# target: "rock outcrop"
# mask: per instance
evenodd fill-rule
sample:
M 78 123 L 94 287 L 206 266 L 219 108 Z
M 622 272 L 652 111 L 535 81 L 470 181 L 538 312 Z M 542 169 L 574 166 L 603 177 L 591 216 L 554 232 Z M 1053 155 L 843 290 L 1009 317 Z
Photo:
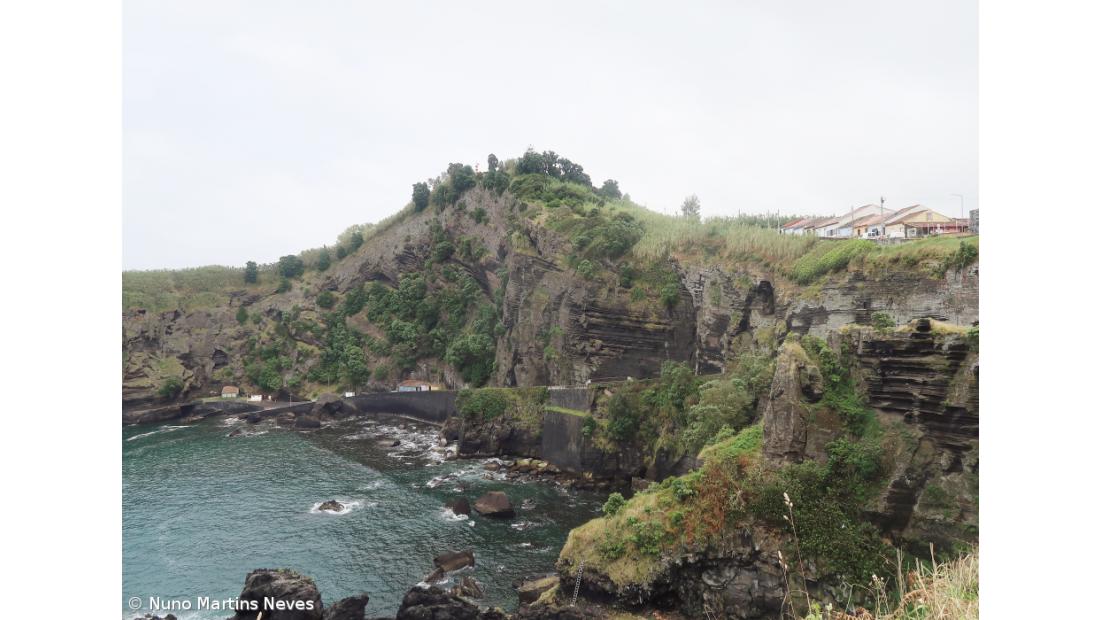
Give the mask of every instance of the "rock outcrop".
M 233 620 L 255 620 L 262 611 L 264 620 L 322 620 L 323 614 L 321 596 L 314 582 L 311 578 L 286 569 L 257 569 L 247 575 L 244 587 L 238 599 L 254 609 L 240 610 L 233 616 Z M 269 605 L 273 600 L 274 606 Z
M 492 491 L 483 495 L 476 500 L 473 507 L 479 513 L 487 517 L 500 518 L 510 518 L 516 516 L 512 503 L 505 493 L 498 491 Z
M 825 391 L 821 371 L 811 361 L 799 343 L 790 338 L 779 349 L 773 381 L 763 405 L 764 453 L 767 458 L 778 463 L 789 462 L 800 462 L 806 458 L 824 459 L 824 445 L 831 437 L 831 429 L 822 427 L 809 405 L 820 401 Z

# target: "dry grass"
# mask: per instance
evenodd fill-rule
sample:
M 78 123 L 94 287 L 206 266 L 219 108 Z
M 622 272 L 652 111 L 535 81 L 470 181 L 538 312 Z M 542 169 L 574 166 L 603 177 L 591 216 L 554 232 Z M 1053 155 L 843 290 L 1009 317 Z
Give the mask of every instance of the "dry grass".
M 917 570 L 909 572 L 907 576 L 907 590 L 897 605 L 892 602 L 882 581 L 877 579 L 874 587 L 876 598 L 876 607 L 874 611 L 861 609 L 854 613 L 846 613 L 827 610 L 807 615 L 804 620 L 976 620 L 979 616 L 979 553 L 975 551 L 945 563 L 923 565 Z

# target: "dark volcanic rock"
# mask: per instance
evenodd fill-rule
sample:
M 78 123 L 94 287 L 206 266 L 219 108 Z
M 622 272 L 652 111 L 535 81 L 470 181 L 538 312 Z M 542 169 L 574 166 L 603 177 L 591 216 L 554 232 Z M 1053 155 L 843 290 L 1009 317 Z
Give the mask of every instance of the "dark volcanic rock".
M 414 588 L 406 594 L 398 611 L 395 620 L 479 620 L 482 616 L 477 606 L 447 592 L 435 586 L 426 589 Z
M 256 611 L 239 611 L 233 616 L 233 620 L 255 620 L 260 612 L 263 612 L 263 620 L 323 620 L 321 597 L 315 584 L 312 579 L 286 569 L 258 569 L 247 574 L 245 586 L 238 598 L 242 601 L 253 601 L 257 607 Z M 286 609 L 265 609 L 265 600 L 270 601 L 281 602 Z
M 323 610 L 323 620 L 363 620 L 365 609 L 369 601 L 369 597 L 366 593 L 356 596 L 348 597 L 340 600 Z
M 324 393 L 318 397 L 310 411 L 311 417 L 324 418 L 341 418 L 355 413 L 355 409 L 338 395 L 333 393 Z
M 321 423 L 318 418 L 310 415 L 298 415 L 295 419 L 295 427 L 301 429 L 315 429 L 321 427 Z
M 505 493 L 498 491 L 493 491 L 487 493 L 476 500 L 474 504 L 474 509 L 479 513 L 488 517 L 501 518 L 510 518 L 515 516 L 515 511 L 509 499 Z
M 446 552 L 436 557 L 433 562 L 438 567 L 447 572 L 454 571 L 467 566 L 471 566 L 475 565 L 475 560 L 473 552 L 469 550 L 457 552 Z
M 471 509 L 469 501 L 464 497 L 454 498 L 446 502 L 446 507 L 452 510 L 453 513 L 457 515 L 470 515 Z
M 451 593 L 457 596 L 462 596 L 468 598 L 484 598 L 484 593 L 480 585 L 472 576 L 467 575 L 462 578 L 461 582 L 457 584 L 451 589 Z
M 324 502 L 320 505 L 318 509 L 322 511 L 339 512 L 344 510 L 345 506 L 339 502 L 335 500 L 329 500 Z

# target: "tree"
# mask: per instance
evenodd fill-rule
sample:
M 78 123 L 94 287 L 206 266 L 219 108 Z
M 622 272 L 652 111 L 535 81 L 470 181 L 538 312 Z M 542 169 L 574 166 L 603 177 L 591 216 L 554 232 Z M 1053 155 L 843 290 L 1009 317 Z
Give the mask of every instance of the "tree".
M 303 274 L 305 269 L 304 263 L 298 256 L 292 255 L 280 257 L 278 264 L 279 273 L 285 278 L 292 278 L 297 277 Z
M 243 325 L 248 319 L 248 313 L 245 307 L 241 306 L 238 310 L 236 314 L 236 319 L 238 323 Z
M 685 198 L 681 208 L 682 215 L 686 218 L 698 221 L 701 216 L 701 206 L 699 198 L 694 194 Z
M 497 170 L 499 163 L 498 157 L 491 153 L 488 157 L 488 168 L 489 172 L 494 172 Z
M 341 260 L 347 256 L 347 249 L 342 245 L 337 247 L 336 252 L 336 256 L 338 260 Z
M 325 290 L 318 295 L 316 302 L 318 306 L 327 309 L 331 309 L 335 303 L 335 297 L 331 291 Z
M 331 257 L 327 247 L 321 250 L 318 256 L 316 266 L 318 271 L 326 271 L 331 265 Z
M 454 191 L 453 195 L 455 200 L 465 191 L 473 187 L 476 183 L 476 176 L 471 166 L 458 163 L 451 163 L 448 168 L 447 172 L 451 186 Z
M 349 253 L 353 252 L 361 247 L 364 241 L 362 232 L 357 230 L 352 233 L 349 237 L 349 243 L 350 249 Z
M 258 265 L 253 261 L 247 261 L 244 273 L 244 279 L 246 283 L 256 283 L 258 280 Z
M 424 210 L 429 205 L 430 190 L 427 183 L 419 182 L 413 184 L 413 192 L 412 197 L 415 211 L 419 212 Z
M 603 185 L 597 190 L 597 194 L 609 199 L 619 199 L 623 197 L 616 180 L 609 179 L 604 181 Z

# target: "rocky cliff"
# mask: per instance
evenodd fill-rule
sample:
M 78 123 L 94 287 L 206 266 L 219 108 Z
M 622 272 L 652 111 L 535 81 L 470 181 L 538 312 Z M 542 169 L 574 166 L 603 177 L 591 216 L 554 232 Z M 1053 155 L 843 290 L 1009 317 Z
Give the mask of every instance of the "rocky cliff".
M 610 227 L 631 217 L 624 207 L 614 217 L 579 215 L 565 206 L 551 207 L 478 186 L 466 191 L 459 205 L 444 209 L 408 210 L 389 224 L 377 228 L 360 247 L 327 268 L 281 282 L 273 270 L 256 284 L 224 287 L 207 303 L 179 303 L 181 307 L 162 311 L 132 305 L 123 313 L 123 408 L 150 407 L 166 398 L 191 399 L 215 394 L 222 385 L 235 384 L 251 391 L 308 397 L 325 391 L 389 389 L 402 377 L 414 377 L 456 387 L 483 382 L 500 386 L 574 385 L 593 380 L 654 377 L 665 360 L 685 361 L 701 373 L 721 372 L 740 351 L 755 348 L 773 350 L 786 333 L 822 335 L 847 323 L 868 324 L 875 313 L 883 313 L 902 323 L 923 316 L 965 325 L 977 320 L 977 266 L 939 274 L 912 265 L 879 273 L 854 267 L 824 276 L 811 286 L 794 285 L 783 266 L 734 256 L 721 260 L 674 249 L 659 259 L 635 255 L 578 261 L 582 239 L 572 227 L 601 222 Z M 431 316 L 374 299 L 378 290 L 404 294 L 399 284 L 417 277 L 419 299 L 433 303 Z M 332 356 L 343 358 L 344 340 L 334 346 L 334 312 L 363 356 L 356 372 L 330 370 Z M 180 380 L 182 389 L 165 394 L 162 388 L 169 377 Z M 453 342 L 465 333 L 470 338 L 456 351 Z

